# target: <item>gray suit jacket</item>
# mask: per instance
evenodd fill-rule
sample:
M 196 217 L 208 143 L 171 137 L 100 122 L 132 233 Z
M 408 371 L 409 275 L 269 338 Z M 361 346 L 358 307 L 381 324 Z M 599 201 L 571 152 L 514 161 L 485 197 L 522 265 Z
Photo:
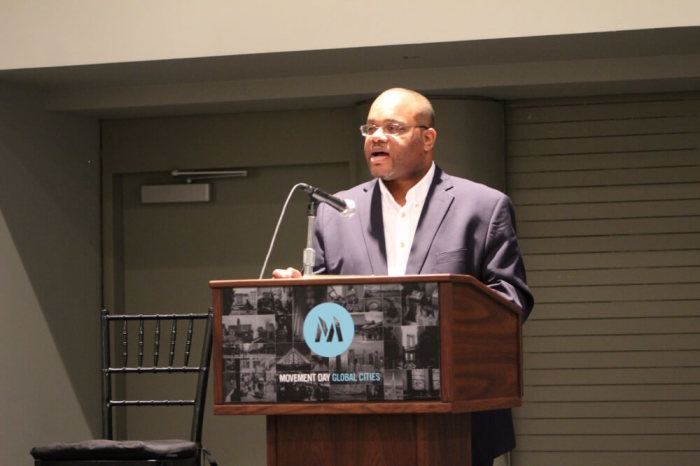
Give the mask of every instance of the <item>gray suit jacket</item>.
M 437 167 L 416 231 L 405 274 L 426 274 L 441 273 L 470 274 L 522 308 L 523 322 L 532 310 L 533 297 L 526 283 L 525 270 L 517 241 L 513 209 L 510 199 L 499 191 L 466 179 L 450 176 Z M 319 206 L 315 223 L 314 248 L 316 252 L 315 273 L 339 275 L 387 275 L 387 267 L 382 216 L 381 193 L 376 179 L 336 194 L 339 198 L 355 200 L 357 212 L 353 217 L 345 218 L 327 205 Z M 515 440 L 509 409 L 476 413 L 472 417 L 472 436 L 474 462 L 495 457 L 515 447 Z
M 496 190 L 468 180 L 451 176 L 437 168 L 416 231 L 405 274 L 451 273 L 472 275 L 523 309 L 523 319 L 527 319 L 534 300 L 526 283 L 525 271 L 516 236 L 512 204 L 507 196 Z M 319 207 L 315 224 L 314 247 L 316 251 L 315 273 L 341 275 L 355 274 L 368 275 L 387 275 L 387 268 L 380 191 L 377 179 L 336 194 L 339 198 L 355 200 L 357 214 L 349 218 L 342 217 L 334 210 L 325 205 Z

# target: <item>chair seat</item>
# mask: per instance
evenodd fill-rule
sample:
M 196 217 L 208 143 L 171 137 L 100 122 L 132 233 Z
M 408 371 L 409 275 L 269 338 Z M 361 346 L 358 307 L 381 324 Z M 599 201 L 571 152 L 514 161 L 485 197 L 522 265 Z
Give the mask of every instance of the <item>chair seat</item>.
M 159 459 L 183 459 L 196 457 L 200 452 L 197 443 L 191 441 L 176 439 L 141 441 L 129 440 L 121 441 L 98 439 L 69 443 L 54 443 L 32 448 L 31 453 L 35 460 L 54 461 L 77 460 L 136 460 Z

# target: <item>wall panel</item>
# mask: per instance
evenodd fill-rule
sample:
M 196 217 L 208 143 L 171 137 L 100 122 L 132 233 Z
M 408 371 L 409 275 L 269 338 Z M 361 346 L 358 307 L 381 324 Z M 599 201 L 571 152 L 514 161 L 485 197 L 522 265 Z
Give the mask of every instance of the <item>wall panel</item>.
M 515 412 L 519 446 L 511 458 L 514 465 L 596 465 L 700 464 L 700 94 L 680 94 L 579 98 L 510 102 L 506 107 L 507 184 L 518 215 L 518 231 L 537 305 L 524 329 L 525 404 Z

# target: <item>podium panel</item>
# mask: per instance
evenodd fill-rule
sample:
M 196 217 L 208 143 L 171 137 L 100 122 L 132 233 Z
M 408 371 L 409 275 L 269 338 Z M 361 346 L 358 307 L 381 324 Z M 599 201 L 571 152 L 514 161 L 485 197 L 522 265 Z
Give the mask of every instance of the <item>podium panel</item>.
M 221 299 L 223 403 L 278 403 L 293 402 L 324 403 L 331 402 L 440 400 L 439 294 L 437 281 L 412 282 L 360 284 L 350 283 L 314 284 L 256 287 L 238 286 L 221 290 Z
M 469 413 L 443 415 L 423 414 L 321 416 L 315 415 L 289 416 L 267 416 L 268 451 L 268 466 L 318 466 L 329 465 L 420 466 L 453 465 L 468 466 L 471 457 L 470 450 Z

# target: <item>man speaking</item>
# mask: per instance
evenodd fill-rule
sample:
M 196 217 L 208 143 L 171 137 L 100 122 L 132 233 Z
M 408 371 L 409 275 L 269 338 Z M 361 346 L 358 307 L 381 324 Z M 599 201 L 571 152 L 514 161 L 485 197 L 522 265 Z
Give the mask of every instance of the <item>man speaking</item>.
M 432 161 L 437 136 L 432 105 L 426 97 L 412 90 L 395 88 L 381 93 L 372 104 L 366 122 L 360 129 L 365 138 L 364 151 L 369 170 L 375 179 L 336 195 L 355 202 L 357 214 L 348 219 L 327 205 L 319 205 L 314 228 L 315 274 L 351 275 L 470 274 L 521 308 L 524 322 L 533 307 L 533 297 L 526 283 L 525 269 L 517 241 L 512 204 L 507 196 L 496 190 L 471 181 L 446 174 Z M 510 410 L 472 412 L 472 466 L 492 465 L 494 458 L 515 448 L 515 438 Z M 298 269 L 288 268 L 273 270 L 274 278 L 293 278 L 302 276 Z

